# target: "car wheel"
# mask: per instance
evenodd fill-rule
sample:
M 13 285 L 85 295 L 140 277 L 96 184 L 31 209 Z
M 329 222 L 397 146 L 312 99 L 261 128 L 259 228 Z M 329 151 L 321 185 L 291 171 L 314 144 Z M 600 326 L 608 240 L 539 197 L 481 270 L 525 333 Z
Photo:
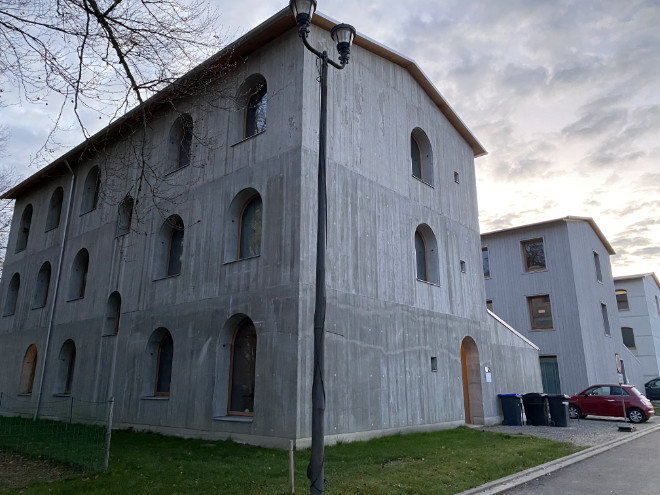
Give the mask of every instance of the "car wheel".
M 577 405 L 571 404 L 569 404 L 569 417 L 572 419 L 579 419 L 581 416 L 581 412 Z
M 637 408 L 632 408 L 627 411 L 627 413 L 628 419 L 633 423 L 639 423 L 643 422 L 646 418 L 645 414 L 639 409 Z

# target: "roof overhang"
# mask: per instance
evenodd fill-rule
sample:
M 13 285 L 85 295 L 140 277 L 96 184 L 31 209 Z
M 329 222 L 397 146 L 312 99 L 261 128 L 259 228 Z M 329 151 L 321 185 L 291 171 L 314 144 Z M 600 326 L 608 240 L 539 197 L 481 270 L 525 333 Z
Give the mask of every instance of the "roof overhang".
M 149 114 L 153 114 L 174 98 L 182 98 L 182 88 L 187 88 L 202 77 L 207 76 L 221 70 L 225 66 L 239 60 L 288 31 L 295 28 L 295 20 L 291 14 L 290 9 L 286 7 L 193 69 L 176 81 L 146 100 L 142 105 L 134 108 L 48 165 L 3 194 L 2 199 L 16 199 L 43 184 L 68 173 L 67 161 L 74 162 L 91 149 L 102 147 L 140 120 L 144 110 Z M 359 33 L 354 38 L 354 44 L 406 69 L 422 88 L 471 148 L 475 158 L 487 154 L 485 149 L 414 61 Z M 337 24 L 335 20 L 317 11 L 312 20 L 312 24 L 329 31 Z

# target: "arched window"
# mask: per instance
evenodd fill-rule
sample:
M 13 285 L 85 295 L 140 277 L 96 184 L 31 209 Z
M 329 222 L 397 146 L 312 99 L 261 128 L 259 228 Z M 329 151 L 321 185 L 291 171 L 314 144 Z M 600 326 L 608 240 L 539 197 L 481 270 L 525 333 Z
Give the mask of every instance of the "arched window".
M 411 133 L 410 139 L 411 157 L 411 163 L 412 175 L 418 179 L 430 185 L 433 185 L 433 155 L 430 142 L 425 132 L 420 128 L 415 128 Z
M 634 333 L 633 328 L 629 327 L 622 327 L 621 329 L 623 342 L 626 347 L 631 351 L 636 350 L 636 345 Z
M 46 220 L 45 231 L 48 231 L 58 227 L 60 222 L 62 204 L 63 200 L 63 187 L 57 187 L 51 196 Z
M 32 392 L 36 369 L 37 359 L 37 348 L 35 344 L 31 344 L 28 348 L 24 356 L 22 368 L 19 385 L 19 393 L 24 395 L 31 394 Z
M 166 219 L 161 228 L 159 234 L 157 248 L 154 278 L 159 279 L 179 275 L 181 271 L 184 233 L 184 225 L 182 219 L 177 215 L 172 215 Z
M 258 255 L 260 254 L 262 225 L 262 199 L 257 195 L 249 199 L 243 208 L 239 220 L 239 232 L 238 237 L 239 239 L 237 251 L 237 258 L 242 259 Z
M 81 207 L 81 214 L 97 209 L 100 191 L 100 183 L 101 179 L 98 167 L 93 167 L 88 173 L 84 183 Z
M 19 228 L 18 236 L 16 246 L 16 252 L 19 252 L 25 250 L 27 246 L 30 230 L 33 212 L 33 208 L 31 204 L 28 204 L 23 211 Z
M 106 305 L 106 309 L 103 333 L 103 335 L 117 335 L 119 326 L 121 306 L 121 297 L 118 291 L 114 291 L 109 297 Z
M 15 273 L 10 280 L 5 301 L 5 305 L 3 315 L 6 316 L 10 316 L 15 314 L 20 286 L 20 275 L 17 273 Z
M 193 134 L 193 118 L 188 114 L 181 114 L 175 121 L 170 130 L 169 147 L 169 152 L 171 163 L 171 170 L 177 170 L 188 166 L 191 162 L 191 149 Z
M 414 238 L 416 267 L 416 278 L 421 281 L 430 282 L 435 284 L 439 284 L 439 265 L 437 247 L 437 241 L 433 232 L 427 224 L 421 224 L 416 229 Z
M 237 95 L 238 111 L 234 122 L 237 126 L 235 140 L 247 139 L 266 130 L 266 122 L 268 98 L 266 79 L 260 74 L 253 74 L 247 78 L 239 88 Z
M 161 327 L 155 330 L 152 334 L 149 340 L 147 349 L 150 369 L 148 376 L 151 381 L 147 385 L 147 394 L 155 396 L 170 396 L 173 353 L 173 340 L 170 332 L 166 329 Z
M 75 367 L 76 353 L 76 348 L 73 340 L 69 339 L 62 346 L 58 358 L 58 375 L 55 394 L 61 395 L 70 395 L 71 393 Z
M 263 205 L 261 197 L 256 190 L 249 188 L 238 193 L 230 205 L 227 217 L 228 221 L 225 232 L 225 262 L 248 258 L 260 255 L 261 250 L 262 228 Z
M 615 292 L 617 304 L 618 311 L 628 311 L 630 310 L 627 291 L 623 289 L 616 289 Z
M 69 288 L 69 300 L 81 299 L 85 296 L 86 284 L 88 272 L 89 260 L 89 252 L 85 249 L 81 249 L 74 259 L 71 269 Z
M 35 288 L 33 304 L 33 309 L 40 308 L 46 306 L 50 284 L 51 272 L 51 266 L 49 262 L 42 263 L 42 265 L 38 273 Z
M 428 281 L 428 277 L 427 254 L 425 242 L 423 237 L 419 231 L 415 231 L 415 245 L 416 259 L 417 279 L 419 280 Z
M 133 211 L 134 205 L 134 201 L 132 197 L 128 194 L 122 201 L 119 205 L 118 212 L 116 230 L 116 235 L 118 236 L 126 234 L 130 231 Z
M 257 343 L 256 330 L 253 324 L 249 319 L 245 319 L 239 325 L 234 334 L 231 347 L 228 415 L 252 416 L 254 412 L 254 403 L 256 360 L 256 349 Z

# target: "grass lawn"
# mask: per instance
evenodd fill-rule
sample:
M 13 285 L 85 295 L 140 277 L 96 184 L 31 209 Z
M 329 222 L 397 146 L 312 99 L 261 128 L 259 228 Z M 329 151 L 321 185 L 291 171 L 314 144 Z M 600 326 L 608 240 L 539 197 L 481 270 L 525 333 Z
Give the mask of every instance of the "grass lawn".
M 575 446 L 533 437 L 483 432 L 463 427 L 453 430 L 388 437 L 326 448 L 325 476 L 327 494 L 431 494 L 435 495 L 452 494 L 577 451 Z M 62 481 L 34 483 L 23 489 L 0 489 L 1 494 L 131 494 L 246 494 L 284 495 L 288 493 L 288 452 L 266 449 L 225 442 L 209 442 L 127 431 L 117 431 L 113 433 L 109 472 L 100 474 L 81 475 Z M 305 474 L 310 451 L 297 451 L 295 455 L 296 494 L 308 493 L 308 481 Z

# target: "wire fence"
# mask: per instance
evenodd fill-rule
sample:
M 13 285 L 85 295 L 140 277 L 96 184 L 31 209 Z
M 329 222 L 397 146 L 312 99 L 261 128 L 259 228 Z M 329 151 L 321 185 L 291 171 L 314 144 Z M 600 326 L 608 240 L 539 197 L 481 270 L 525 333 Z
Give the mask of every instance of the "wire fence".
M 0 392 L 0 449 L 25 456 L 61 462 L 95 472 L 108 469 L 113 406 L 113 400 L 102 402 L 91 402 L 79 400 L 72 397 L 58 397 L 48 401 L 41 401 L 38 412 L 38 419 L 34 419 L 36 407 L 36 402 L 30 396 L 22 397 L 9 396 Z

